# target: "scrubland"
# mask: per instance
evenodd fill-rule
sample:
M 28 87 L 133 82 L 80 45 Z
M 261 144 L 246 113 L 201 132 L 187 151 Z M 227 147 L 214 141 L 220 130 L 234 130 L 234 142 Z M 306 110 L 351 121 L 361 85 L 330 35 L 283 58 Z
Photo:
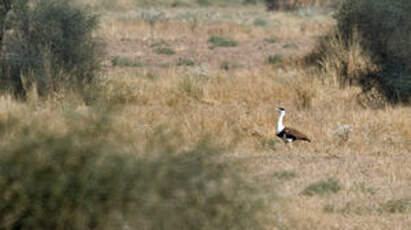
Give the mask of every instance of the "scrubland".
M 267 12 L 262 5 L 248 5 L 197 7 L 188 6 L 176 7 L 162 6 L 138 8 L 126 1 L 111 6 L 107 0 L 99 9 L 102 23 L 95 35 L 108 43 L 103 74 L 83 93 L 65 89 L 42 98 L 35 90 L 30 91 L 26 100 L 20 100 L 7 93 L 0 95 L 0 125 L 2 146 L 49 136 L 59 137 L 83 129 L 86 137 L 81 136 L 72 143 L 104 141 L 120 152 L 126 152 L 138 158 L 157 153 L 148 149 L 168 143 L 181 155 L 195 148 L 206 136 L 213 145 L 221 147 L 216 157 L 226 167 L 233 167 L 244 181 L 259 191 L 247 196 L 264 194 L 266 207 L 257 217 L 265 229 L 408 229 L 411 223 L 411 109 L 408 105 L 386 103 L 377 92 L 363 92 L 359 86 L 342 86 L 338 79 L 338 72 L 330 59 L 329 68 L 321 70 L 305 64 L 304 57 L 314 49 L 317 38 L 329 32 L 335 25 L 331 10 L 308 8 L 292 12 Z M 278 114 L 276 106 L 284 107 L 287 111 L 284 125 L 296 128 L 309 136 L 313 142 L 286 145 L 274 135 Z M 347 52 L 353 60 L 353 70 L 357 63 L 368 63 L 359 47 Z M 129 223 L 129 229 L 138 229 L 147 222 L 143 220 L 135 226 Z M 213 36 L 220 37 L 215 44 L 209 39 Z M 220 38 L 235 42 L 227 46 Z M 245 225 L 244 229 L 254 229 L 253 225 Z M 247 212 L 238 217 L 247 219 Z

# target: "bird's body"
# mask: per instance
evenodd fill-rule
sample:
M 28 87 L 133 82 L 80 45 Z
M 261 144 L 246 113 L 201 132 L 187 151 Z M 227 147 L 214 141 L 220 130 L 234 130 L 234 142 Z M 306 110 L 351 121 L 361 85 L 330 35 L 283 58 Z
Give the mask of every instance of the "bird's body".
M 299 140 L 311 142 L 311 140 L 305 135 L 299 131 L 295 129 L 289 127 L 285 127 L 283 124 L 283 119 L 285 115 L 285 110 L 282 108 L 277 108 L 278 111 L 280 111 L 280 115 L 278 119 L 276 133 L 276 135 L 280 138 L 286 143 L 294 142 L 295 141 Z

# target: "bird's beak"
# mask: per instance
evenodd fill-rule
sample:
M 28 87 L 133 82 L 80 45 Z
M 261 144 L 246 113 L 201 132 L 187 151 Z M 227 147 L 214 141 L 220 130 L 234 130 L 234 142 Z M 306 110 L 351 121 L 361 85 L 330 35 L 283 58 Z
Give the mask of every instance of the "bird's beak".
M 280 110 L 277 106 L 276 109 L 277 111 L 281 111 Z

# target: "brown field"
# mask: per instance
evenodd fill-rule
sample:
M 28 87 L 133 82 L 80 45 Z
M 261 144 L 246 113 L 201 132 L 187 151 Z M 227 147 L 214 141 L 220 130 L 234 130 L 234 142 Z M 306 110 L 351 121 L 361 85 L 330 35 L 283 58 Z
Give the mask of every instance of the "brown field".
M 267 224 L 266 229 L 359 229 L 364 230 L 411 229 L 411 107 L 401 105 L 387 105 L 383 108 L 375 109 L 364 101 L 366 97 L 358 87 L 339 87 L 333 71 L 320 71 L 303 65 L 298 61 L 313 48 L 317 37 L 328 32 L 335 24 L 330 14 L 312 9 L 295 13 L 275 12 L 266 12 L 263 6 L 237 6 L 233 7 L 187 8 L 103 8 L 102 25 L 96 35 L 105 39 L 108 45 L 104 76 L 95 84 L 99 91 L 93 94 L 103 103 L 114 107 L 114 126 L 117 131 L 137 143 L 146 143 L 160 126 L 171 132 L 178 131 L 187 144 L 181 148 L 188 148 L 208 134 L 219 144 L 230 148 L 222 157 L 231 163 L 240 165 L 246 178 L 272 196 L 272 210 L 265 215 L 278 225 Z M 34 91 L 27 102 L 20 102 L 7 95 L 2 95 L 0 99 L 0 119 L 16 119 L 28 124 L 35 124 L 45 131 L 50 130 L 62 132 L 70 128 L 67 119 L 67 113 L 75 113 L 84 119 L 93 114 L 92 109 L 75 93 L 63 93 L 40 100 Z M 285 124 L 303 131 L 312 139 L 312 143 L 295 143 L 292 147 L 284 145 L 275 135 L 277 114 L 276 105 L 286 108 Z M 312 183 L 334 177 L 339 182 L 341 190 L 334 194 L 306 196 L 301 192 Z M 239 42 L 235 47 L 212 47 L 208 39 L 212 36 L 222 36 Z M 1 142 L 12 139 L 15 133 L 9 129 Z M 160 54 L 158 48 L 172 49 L 175 54 Z M 177 65 L 182 59 L 193 60 L 193 65 Z M 269 64 L 268 57 L 276 54 L 279 59 Z M 129 64 L 120 61 L 113 65 L 115 58 L 128 60 Z

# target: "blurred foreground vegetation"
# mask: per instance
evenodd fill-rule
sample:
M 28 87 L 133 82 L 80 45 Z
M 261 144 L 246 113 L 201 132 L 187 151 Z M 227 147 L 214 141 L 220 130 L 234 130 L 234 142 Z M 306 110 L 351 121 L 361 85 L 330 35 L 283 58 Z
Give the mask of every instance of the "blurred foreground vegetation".
M 220 160 L 222 149 L 215 147 L 210 139 L 204 138 L 192 148 L 184 150 L 179 148 L 183 143 L 174 135 L 167 134 L 160 130 L 154 134 L 148 144 L 129 142 L 113 129 L 106 115 L 95 112 L 93 120 L 86 119 L 87 127 L 78 116 L 67 118 L 70 128 L 64 132 L 45 132 L 34 123 L 23 125 L 11 116 L 0 125 L 13 131 L 13 140 L 0 144 L 0 225 L 2 229 L 261 229 L 259 215 L 264 208 L 263 198 L 257 190 L 248 184 L 235 172 L 235 168 Z M 132 147 L 143 145 L 142 150 Z M 112 135 L 118 137 L 113 140 Z

